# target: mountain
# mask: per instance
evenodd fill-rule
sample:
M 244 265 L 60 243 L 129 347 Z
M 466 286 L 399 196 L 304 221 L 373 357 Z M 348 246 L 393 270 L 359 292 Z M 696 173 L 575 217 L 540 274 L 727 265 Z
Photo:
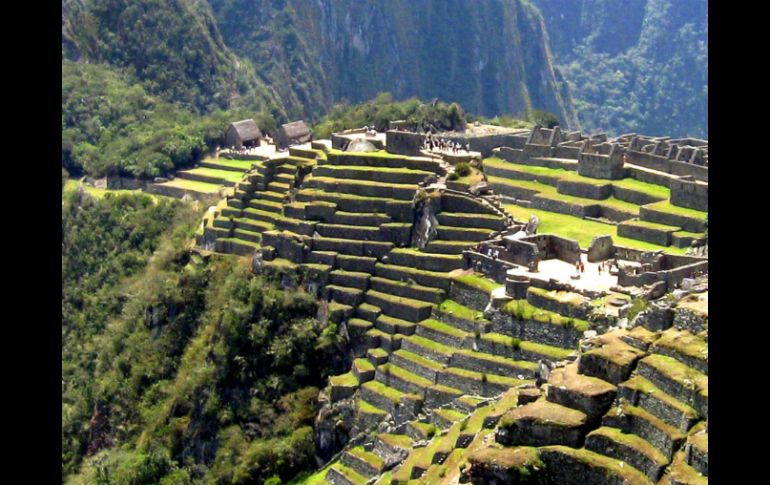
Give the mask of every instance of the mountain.
M 109 64 L 142 83 L 150 93 L 199 111 L 244 106 L 270 111 L 278 120 L 302 117 L 317 118 L 340 100 L 356 102 L 374 98 L 378 92 L 390 91 L 397 100 L 414 96 L 460 102 L 467 111 L 481 115 L 522 114 L 533 108 L 554 112 L 565 125 L 575 125 L 576 115 L 565 86 L 552 64 L 543 21 L 538 11 L 525 0 L 482 0 L 474 2 L 459 0 L 392 1 L 220 0 L 140 0 L 129 2 L 117 0 L 71 0 L 62 2 L 62 58 L 73 61 Z
M 582 128 L 588 131 L 603 131 L 613 134 L 632 132 L 656 135 L 708 137 L 708 2 L 703 0 L 533 0 L 544 18 L 556 66 L 569 84 Z

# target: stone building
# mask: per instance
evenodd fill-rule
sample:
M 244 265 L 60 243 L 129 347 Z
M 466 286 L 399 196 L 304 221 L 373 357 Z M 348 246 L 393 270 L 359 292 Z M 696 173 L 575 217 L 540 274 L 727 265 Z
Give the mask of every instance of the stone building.
M 312 140 L 312 133 L 310 127 L 302 120 L 284 124 L 278 129 L 275 135 L 275 142 L 278 147 L 285 148 L 293 144 L 299 144 L 308 142 Z

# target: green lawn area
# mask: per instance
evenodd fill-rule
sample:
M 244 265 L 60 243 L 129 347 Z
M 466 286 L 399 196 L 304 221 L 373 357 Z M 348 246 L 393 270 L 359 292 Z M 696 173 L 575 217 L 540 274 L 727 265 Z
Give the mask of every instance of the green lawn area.
M 224 180 L 235 183 L 239 182 L 244 177 L 244 173 L 203 167 L 186 170 L 188 173 L 200 175 Z
M 708 213 L 703 211 L 672 205 L 669 200 L 646 205 L 645 207 L 656 211 L 674 214 L 682 216 L 705 220 L 707 219 Z
M 596 179 L 579 175 L 576 171 L 559 168 L 554 168 L 516 164 L 494 157 L 483 160 L 484 165 L 501 168 L 505 168 L 521 172 L 530 174 L 535 176 L 539 175 L 551 177 L 556 177 L 563 180 L 586 183 L 593 185 L 602 185 L 609 184 L 630 190 L 644 193 L 654 197 L 658 197 L 662 199 L 668 200 L 670 196 L 670 189 L 664 186 L 641 181 L 629 177 L 621 180 L 612 180 Z
M 176 179 L 159 184 L 158 185 L 174 187 L 177 187 L 182 189 L 205 193 L 213 193 L 218 191 L 223 185 L 177 178 Z
M 257 160 L 243 160 L 223 158 L 207 158 L 202 161 L 215 164 L 239 169 L 245 172 L 251 169 L 253 164 L 257 163 Z
M 583 219 L 578 217 L 535 209 L 522 207 L 514 204 L 505 204 L 504 208 L 517 219 L 527 221 L 530 215 L 536 215 L 541 220 L 538 229 L 538 233 L 550 233 L 577 240 L 582 248 L 588 248 L 594 236 L 610 234 L 615 244 L 632 248 L 647 250 L 655 250 L 660 249 L 673 254 L 684 254 L 686 248 L 667 247 L 623 237 L 617 236 L 617 226 Z

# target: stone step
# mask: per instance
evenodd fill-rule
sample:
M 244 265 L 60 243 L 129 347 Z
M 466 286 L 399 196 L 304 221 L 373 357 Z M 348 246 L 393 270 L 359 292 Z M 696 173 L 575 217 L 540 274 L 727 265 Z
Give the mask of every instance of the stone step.
M 658 354 L 654 354 L 641 359 L 637 367 L 637 373 L 651 382 L 656 386 L 676 399 L 692 406 L 705 419 L 708 415 L 708 376 L 688 366 L 673 358 Z
M 589 426 L 598 422 L 611 406 L 615 398 L 617 391 L 616 386 L 600 379 L 578 374 L 576 364 L 571 364 L 564 367 L 556 368 L 550 372 L 546 389 L 546 400 L 581 411 L 586 415 Z
M 482 373 L 495 374 L 513 377 L 520 379 L 533 379 L 537 365 L 532 362 L 520 360 L 516 360 L 476 351 L 465 349 L 459 349 L 454 352 L 450 362 L 453 367 L 469 370 Z
M 393 199 L 378 197 L 367 197 L 335 192 L 329 192 L 318 189 L 303 188 L 296 194 L 296 200 L 300 202 L 317 202 L 322 201 L 336 204 L 340 207 L 344 207 L 349 212 L 366 214 L 375 213 L 381 213 L 385 214 L 395 221 L 400 221 L 409 222 L 413 220 L 413 210 L 411 201 Z
M 429 287 L 441 289 L 445 291 L 449 291 L 451 284 L 451 279 L 446 273 L 422 270 L 417 268 L 390 264 L 377 263 L 374 268 L 374 274 L 379 277 L 405 282 L 414 282 L 425 287 Z
M 338 254 L 335 263 L 337 269 L 348 271 L 359 272 L 373 274 L 375 266 L 377 263 L 377 258 L 369 256 L 358 256 L 342 254 Z
M 331 402 L 336 402 L 342 399 L 346 399 L 354 395 L 359 385 L 359 381 L 352 371 L 347 373 L 329 377 L 330 397 Z
M 380 308 L 375 306 L 368 303 L 362 303 L 357 307 L 355 311 L 355 315 L 360 318 L 368 321 L 374 323 L 381 313 Z
M 396 351 L 389 356 L 389 361 L 409 371 L 433 382 L 436 382 L 436 375 L 445 367 L 440 364 L 432 360 L 426 358 L 402 348 Z
M 325 480 L 332 485 L 364 485 L 367 483 L 368 479 L 351 468 L 346 466 L 339 462 L 332 465 L 328 470 L 325 477 Z
M 376 328 L 388 334 L 393 334 L 410 335 L 414 334 L 416 325 L 412 322 L 384 315 L 379 315 L 375 321 L 374 324 Z
M 466 332 L 473 334 L 477 332 L 484 333 L 492 332 L 492 324 L 484 318 L 483 312 L 462 305 L 451 299 L 445 299 L 439 306 L 434 309 L 433 317 Z M 498 325 L 499 331 L 509 329 L 507 322 L 505 325 Z
M 416 441 L 431 440 L 438 430 L 437 426 L 432 423 L 426 423 L 418 421 L 410 421 L 407 425 L 406 430 L 406 434 Z
M 364 291 L 357 288 L 346 287 L 337 285 L 328 285 L 323 289 L 328 295 L 328 299 L 353 307 L 355 307 L 362 303 L 364 298 Z
M 634 434 L 646 440 L 670 459 L 673 455 L 674 451 L 679 448 L 684 439 L 684 434 L 677 429 L 661 420 L 644 409 L 630 405 L 627 401 L 620 399 L 618 405 L 612 408 L 603 418 L 601 425 L 620 429 L 626 433 Z
M 380 235 L 380 231 L 378 227 L 368 226 L 358 226 L 337 224 L 319 223 L 315 226 L 317 231 L 321 236 L 328 237 L 345 239 L 366 240 L 379 240 Z
M 552 362 L 568 359 L 571 355 L 575 355 L 575 350 L 537 343 L 538 342 L 526 341 L 497 333 L 484 333 L 476 340 L 475 345 L 481 352 L 509 358 L 516 360 L 523 360 L 535 362 L 542 360 Z
M 412 448 L 412 439 L 408 436 L 404 434 L 379 433 L 374 440 L 374 447 L 373 452 L 383 459 L 386 468 L 390 468 L 404 460 L 408 455 Z
M 369 285 L 369 280 L 370 276 L 368 273 L 358 272 L 353 272 L 341 270 L 334 270 L 330 272 L 330 282 L 335 285 L 345 286 L 355 288 L 362 290 L 367 290 Z
M 425 253 L 410 249 L 403 249 L 399 248 L 391 251 L 388 256 L 389 260 L 388 262 L 399 266 L 405 266 L 429 271 L 440 272 L 448 272 L 460 268 L 464 265 L 462 256 Z
M 326 222 L 334 224 L 339 224 L 359 226 L 374 226 L 378 227 L 383 224 L 393 222 L 392 218 L 386 214 L 376 213 L 364 213 L 348 212 L 336 210 L 331 218 Z
M 445 298 L 445 291 L 436 288 L 403 282 L 377 276 L 373 276 L 370 280 L 370 285 L 373 290 L 384 293 L 423 301 L 438 304 Z
M 468 394 L 486 397 L 492 397 L 498 395 L 512 387 L 529 383 L 532 381 L 521 380 L 496 374 L 482 373 L 454 367 L 447 367 L 438 373 L 437 380 L 438 384 L 456 388 Z
M 314 264 L 324 264 L 333 267 L 335 266 L 336 262 L 337 253 L 332 251 L 311 251 L 306 258 L 306 262 Z
M 378 366 L 387 362 L 388 362 L 391 354 L 388 354 L 388 352 L 381 348 L 371 348 L 367 350 L 367 358 L 374 366 Z
M 276 219 L 279 217 L 276 213 L 257 209 L 252 207 L 245 207 L 242 212 L 242 217 L 250 219 L 257 221 L 261 221 L 269 223 L 275 223 Z
M 585 448 L 594 452 L 620 460 L 634 467 L 643 473 L 654 482 L 658 481 L 669 461 L 660 451 L 644 439 L 633 434 L 624 433 L 617 428 L 601 427 L 586 435 Z
M 445 366 L 449 364 L 456 349 L 447 346 L 417 335 L 411 335 L 402 339 L 402 347 L 406 350 Z
M 453 409 L 445 408 L 431 409 L 430 421 L 440 429 L 448 429 L 455 423 L 464 419 L 468 415 Z
M 291 186 L 287 183 L 277 182 L 270 182 L 267 186 L 269 192 L 273 192 L 282 194 L 286 194 L 290 190 Z
M 544 464 L 545 474 L 542 482 L 563 485 L 624 484 L 622 485 L 653 485 L 649 478 L 640 471 L 616 459 L 599 454 L 584 448 L 576 449 L 566 446 L 549 446 L 539 449 L 539 459 Z
M 273 224 L 269 222 L 259 221 L 247 218 L 239 218 L 233 220 L 239 229 L 240 228 L 249 231 L 261 233 L 262 232 L 271 230 L 274 228 Z
M 321 177 L 311 176 L 304 181 L 303 188 L 318 189 L 328 192 L 348 194 L 366 197 L 386 198 L 398 200 L 412 200 L 416 191 L 416 184 L 398 184 L 357 180 L 343 179 L 337 179 L 329 177 Z
M 282 192 L 270 190 L 266 190 L 264 191 L 258 191 L 253 194 L 253 200 L 261 200 L 274 202 L 282 204 L 286 199 L 286 193 Z
M 477 228 L 472 226 L 468 227 L 459 227 L 439 225 L 437 229 L 437 238 L 441 240 L 454 241 L 467 241 L 471 243 L 478 242 L 488 239 L 490 235 L 493 231 L 485 228 Z
M 361 383 L 367 382 L 373 379 L 375 374 L 375 366 L 368 360 L 364 358 L 358 358 L 353 361 L 351 370 L 358 380 L 360 384 Z
M 686 454 L 683 450 L 676 453 L 669 468 L 660 483 L 663 485 L 708 485 L 708 477 L 703 475 L 688 463 Z
M 577 410 L 544 400 L 540 400 L 519 407 L 508 412 L 500 419 L 495 437 L 496 442 L 506 446 L 533 446 L 564 445 L 576 448 L 581 446 L 584 438 L 586 422 L 586 415 Z
M 660 354 L 676 359 L 685 365 L 693 368 L 708 376 L 708 344 L 706 340 L 686 330 L 681 330 L 674 328 L 670 328 L 661 333 L 660 337 L 653 343 L 650 352 Z
M 401 348 L 402 339 L 405 338 L 400 334 L 388 334 L 376 328 L 373 328 L 365 333 L 369 341 L 370 346 L 375 347 L 379 346 L 389 352 L 393 352 Z
M 366 292 L 365 297 L 366 302 L 379 307 L 386 315 L 416 323 L 429 317 L 433 306 L 429 303 L 423 301 L 402 297 L 376 291 L 371 289 Z
M 322 237 L 313 237 L 312 242 L 312 250 L 321 251 L 334 251 L 342 255 L 376 257 L 380 257 L 386 254 L 393 248 L 393 244 L 388 242 L 374 241 L 365 241 L 349 239 Z
M 460 255 L 464 251 L 472 249 L 475 245 L 471 242 L 465 241 L 457 241 L 433 240 L 426 245 L 423 251 L 427 253 L 450 255 Z
M 415 393 L 423 396 L 425 389 L 433 385 L 434 382 L 423 377 L 408 371 L 390 362 L 377 367 L 375 378 L 378 382 L 407 394 L 411 393 Z
M 239 228 L 235 228 L 233 232 L 233 236 L 239 239 L 256 243 L 260 243 L 262 239 L 261 233 L 247 230 Z
M 357 166 L 331 165 L 318 165 L 313 172 L 313 176 L 324 177 L 329 177 L 339 179 L 365 180 L 379 182 L 403 184 L 417 184 L 421 182 L 426 178 L 434 174 L 433 172 L 400 168 L 366 167 Z
M 708 434 L 707 429 L 702 429 L 689 435 L 684 448 L 686 463 L 696 471 L 704 476 L 708 476 Z
M 651 382 L 640 375 L 635 375 L 618 386 L 618 395 L 633 405 L 644 409 L 680 431 L 685 432 L 691 428 L 700 418 L 698 412 L 687 404 L 680 401 L 658 388 Z
M 638 360 L 643 356 L 644 352 L 627 344 L 619 339 L 610 339 L 599 347 L 593 348 L 581 355 L 578 372 L 585 375 L 602 379 L 616 385 L 628 379 Z
M 466 342 L 470 334 L 456 328 L 434 319 L 421 320 L 417 325 L 416 334 L 450 347 L 454 347 L 460 349 L 466 347 Z
M 464 391 L 445 385 L 437 384 L 430 387 L 425 390 L 425 406 L 434 408 L 447 405 L 458 398 L 464 395 Z
M 248 207 L 260 210 L 266 212 L 281 214 L 282 212 L 282 203 L 270 200 L 255 199 L 251 199 L 248 203 Z
M 346 451 L 342 454 L 340 462 L 349 467 L 365 477 L 372 477 L 381 473 L 384 467 L 383 459 L 371 452 L 366 451 L 363 446 L 357 446 Z
M 362 399 L 379 409 L 385 410 L 392 415 L 395 415 L 397 409 L 407 394 L 384 384 L 375 378 L 375 380 L 367 382 L 361 385 L 359 391 L 361 395 Z
M 489 214 L 471 213 L 460 213 L 440 212 L 436 216 L 441 226 L 467 227 L 476 228 L 482 228 L 494 231 L 505 229 L 505 221 L 499 216 Z

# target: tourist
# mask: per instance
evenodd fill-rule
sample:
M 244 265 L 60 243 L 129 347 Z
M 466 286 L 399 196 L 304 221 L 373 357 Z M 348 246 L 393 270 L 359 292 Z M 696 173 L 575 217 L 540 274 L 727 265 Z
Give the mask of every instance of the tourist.
M 580 271 L 580 261 L 577 261 L 576 264 L 576 273 L 579 273 Z
M 583 273 L 584 273 L 584 264 L 581 260 L 580 265 L 580 272 Z

